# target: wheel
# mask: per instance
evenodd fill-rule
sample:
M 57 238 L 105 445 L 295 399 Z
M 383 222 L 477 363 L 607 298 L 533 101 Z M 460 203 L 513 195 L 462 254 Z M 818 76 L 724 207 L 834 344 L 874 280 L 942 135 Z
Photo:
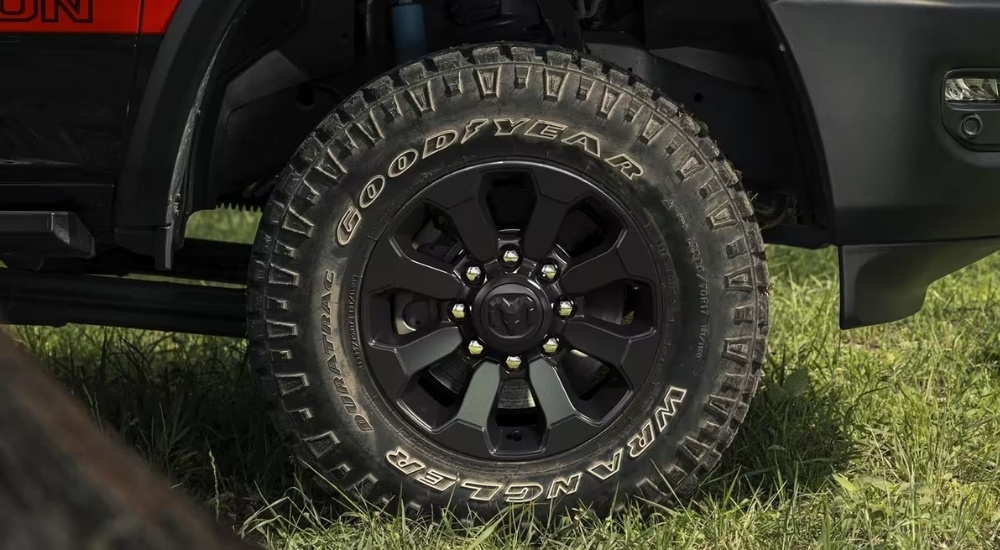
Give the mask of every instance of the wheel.
M 347 99 L 310 135 L 284 172 L 266 208 L 255 244 L 248 289 L 250 356 L 277 411 L 274 417 L 298 455 L 342 491 L 419 514 L 446 509 L 486 517 L 508 504 L 535 503 L 558 511 L 582 505 L 604 510 L 635 497 L 656 501 L 690 492 L 718 461 L 739 427 L 757 385 L 767 330 L 767 275 L 761 236 L 737 175 L 698 122 L 634 76 L 591 58 L 544 46 L 500 44 L 449 50 L 383 75 Z

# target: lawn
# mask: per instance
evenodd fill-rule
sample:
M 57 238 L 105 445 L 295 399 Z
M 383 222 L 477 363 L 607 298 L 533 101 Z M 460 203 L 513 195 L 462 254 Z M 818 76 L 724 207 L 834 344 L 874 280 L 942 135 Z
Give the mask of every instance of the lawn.
M 513 512 L 488 525 L 465 528 L 451 521 L 415 522 L 350 503 L 335 503 L 315 486 L 312 475 L 291 461 L 268 421 L 251 376 L 244 367 L 244 343 L 238 340 L 78 326 L 57 329 L 20 327 L 13 332 L 64 381 L 104 428 L 116 431 L 153 467 L 239 533 L 272 548 L 805 548 L 809 547 L 894 548 L 1000 548 L 1000 256 L 991 257 L 933 286 L 921 314 L 893 325 L 843 332 L 837 328 L 838 292 L 835 250 L 809 252 L 773 247 L 768 250 L 772 283 L 772 326 L 765 377 L 743 429 L 712 478 L 685 506 L 611 518 L 567 518 L 549 525 L 535 525 Z M 244 240 L 253 236 L 254 215 L 222 212 L 196 217 L 188 234 Z

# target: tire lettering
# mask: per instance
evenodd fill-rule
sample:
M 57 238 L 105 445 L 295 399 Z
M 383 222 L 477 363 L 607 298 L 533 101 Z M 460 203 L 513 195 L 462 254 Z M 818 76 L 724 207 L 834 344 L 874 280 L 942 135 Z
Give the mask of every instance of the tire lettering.
M 581 473 L 578 472 L 566 478 L 560 477 L 555 479 L 550 486 L 548 491 L 547 498 L 550 500 L 559 497 L 561 494 L 567 496 L 577 492 L 581 476 Z
M 508 136 L 513 135 L 514 132 L 530 120 L 529 118 L 522 118 L 515 120 L 511 118 L 507 118 L 505 119 L 495 119 L 494 123 L 497 129 L 496 136 Z
M 352 396 L 342 372 L 338 366 L 336 357 L 334 353 L 334 332 L 333 319 L 330 313 L 334 283 L 334 276 L 332 271 L 328 270 L 323 275 L 323 292 L 319 294 L 320 308 L 324 313 L 320 314 L 320 332 L 326 360 L 326 367 L 333 376 L 334 387 L 347 414 L 352 415 L 355 424 L 360 432 L 372 432 L 373 428 Z M 352 284 L 351 288 L 354 289 L 356 285 Z
M 464 480 L 461 484 L 461 487 L 473 491 L 469 499 L 480 501 L 490 501 L 500 492 L 503 487 L 502 485 L 468 480 Z
M 645 422 L 637 433 L 630 438 L 627 444 L 629 448 L 629 454 L 630 458 L 637 458 L 651 446 L 656 435 L 653 428 L 653 421 L 650 419 Z
M 342 246 L 346 246 L 353 237 L 356 229 L 360 223 L 362 218 L 360 213 L 352 204 L 343 215 L 337 229 L 337 242 Z
M 415 149 L 407 149 L 393 159 L 385 173 L 390 178 L 396 178 L 407 172 L 419 161 L 434 155 L 458 143 L 463 144 L 479 134 L 490 122 L 496 127 L 495 136 L 513 136 L 519 128 L 526 128 L 524 135 L 553 141 L 559 139 L 565 144 L 582 148 L 588 154 L 597 158 L 603 158 L 600 138 L 585 131 L 578 131 L 562 139 L 569 127 L 564 124 L 545 120 L 524 117 L 495 119 L 479 118 L 468 121 L 462 130 L 445 130 L 425 138 L 422 154 Z M 370 208 L 381 195 L 387 182 L 384 174 L 375 175 L 361 190 L 356 204 L 347 207 L 337 228 L 337 241 L 340 246 L 347 246 L 362 218 L 360 211 Z M 339 160 L 333 147 L 327 147 L 326 153 L 313 168 L 338 182 L 347 174 L 347 170 Z M 630 180 L 643 175 L 644 170 L 637 161 L 626 154 L 622 153 L 603 160 Z
M 663 400 L 663 405 L 657 408 L 654 415 L 659 433 L 663 433 L 668 425 L 669 419 L 675 416 L 688 391 L 674 386 L 670 386 Z
M 394 178 L 400 176 L 412 167 L 417 161 L 420 155 L 415 149 L 409 149 L 399 154 L 394 160 L 393 160 L 388 169 L 388 176 Z
M 524 133 L 527 136 L 537 137 L 550 140 L 554 140 L 558 138 L 563 131 L 567 129 L 567 125 L 542 120 L 538 120 Z
M 539 483 L 518 483 L 509 485 L 504 493 L 506 497 L 505 500 L 508 503 L 525 503 L 533 501 L 539 498 L 544 493 L 544 489 Z
M 360 209 L 366 209 L 379 197 L 385 186 L 386 182 L 385 176 L 377 175 L 368 182 L 362 190 L 359 196 L 358 203 Z
M 455 143 L 458 138 L 458 132 L 452 130 L 448 130 L 429 137 L 425 140 L 423 152 L 423 158 L 425 159 L 449 147 Z
M 621 466 L 622 458 L 624 454 L 624 448 L 620 448 L 615 452 L 610 461 L 604 462 L 597 462 L 590 466 L 587 471 L 603 482 L 619 472 Z
M 569 145 L 576 145 L 581 147 L 589 154 L 597 158 L 601 158 L 601 141 L 595 136 L 586 132 L 581 131 L 563 140 L 562 142 Z
M 463 137 L 460 142 L 460 144 L 465 144 L 470 139 L 476 136 L 483 127 L 490 123 L 490 119 L 473 119 L 466 125 Z
M 424 469 L 427 466 L 422 462 L 413 458 L 398 446 L 396 449 L 387 453 L 386 458 L 390 465 L 394 467 L 406 476 L 410 475 Z
M 428 469 L 419 477 L 415 480 L 437 491 L 442 492 L 447 490 L 454 485 L 459 477 L 439 472 L 434 469 Z
M 357 414 L 354 418 L 355 424 L 361 432 L 368 432 L 373 431 L 373 428 L 367 419 L 363 415 Z
M 637 176 L 641 176 L 644 172 L 643 168 L 634 160 L 626 154 L 622 153 L 606 160 L 606 162 L 612 166 L 617 168 L 630 180 Z
M 348 413 L 353 414 L 357 412 L 357 406 L 355 401 L 349 394 L 345 393 L 344 395 L 341 395 L 341 401 L 345 408 Z M 343 384 L 343 380 L 339 378 L 337 379 L 340 383 L 340 387 L 343 388 L 343 392 L 346 392 L 346 388 Z

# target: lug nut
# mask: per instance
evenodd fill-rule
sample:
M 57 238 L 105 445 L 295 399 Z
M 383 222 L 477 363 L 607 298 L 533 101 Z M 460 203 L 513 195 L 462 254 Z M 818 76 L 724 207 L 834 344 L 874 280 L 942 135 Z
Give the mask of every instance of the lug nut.
M 513 249 L 508 249 L 503 252 L 501 257 L 501 261 L 505 266 L 510 267 L 517 265 L 520 260 L 520 256 L 517 250 Z
M 461 320 L 465 319 L 467 312 L 467 308 L 465 304 L 461 303 L 455 303 L 451 309 L 451 314 L 454 320 Z
M 565 318 L 570 317 L 573 313 L 574 309 L 574 305 L 572 301 L 568 300 L 560 300 L 556 307 L 556 311 L 559 316 Z
M 471 340 L 468 345 L 468 350 L 471 355 L 477 356 L 483 353 L 484 347 L 482 343 L 477 340 Z
M 540 270 L 540 274 L 544 280 L 551 282 L 555 280 L 558 274 L 558 268 L 555 264 L 547 263 L 542 266 Z
M 518 370 L 521 366 L 522 362 L 521 358 L 517 356 L 508 356 L 506 360 L 506 365 L 509 370 L 514 371 Z
M 557 338 L 549 338 L 542 344 L 543 351 L 547 354 L 551 355 L 556 353 L 559 348 L 559 342 Z
M 465 275 L 466 279 L 471 283 L 477 283 L 481 280 L 482 276 L 482 270 L 477 266 L 471 266 L 467 268 Z

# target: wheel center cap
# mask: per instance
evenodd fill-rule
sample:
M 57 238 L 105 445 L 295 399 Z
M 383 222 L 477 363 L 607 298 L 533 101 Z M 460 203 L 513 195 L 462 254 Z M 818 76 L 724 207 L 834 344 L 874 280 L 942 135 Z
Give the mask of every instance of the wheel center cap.
M 478 332 L 482 335 L 488 346 L 509 353 L 519 353 L 544 337 L 544 328 L 547 324 L 549 312 L 542 297 L 528 285 L 517 282 L 505 282 L 492 287 L 483 289 L 476 301 Z

